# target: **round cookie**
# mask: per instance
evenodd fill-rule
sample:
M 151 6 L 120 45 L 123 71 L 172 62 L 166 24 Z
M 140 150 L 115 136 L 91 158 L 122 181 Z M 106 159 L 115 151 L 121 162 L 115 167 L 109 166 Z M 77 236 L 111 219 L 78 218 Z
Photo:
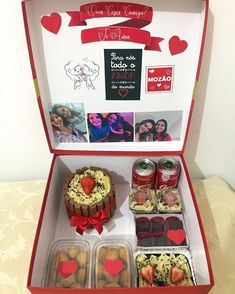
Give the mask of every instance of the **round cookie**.
M 119 250 L 115 248 L 109 247 L 106 251 L 105 259 L 110 260 L 115 260 L 119 258 Z

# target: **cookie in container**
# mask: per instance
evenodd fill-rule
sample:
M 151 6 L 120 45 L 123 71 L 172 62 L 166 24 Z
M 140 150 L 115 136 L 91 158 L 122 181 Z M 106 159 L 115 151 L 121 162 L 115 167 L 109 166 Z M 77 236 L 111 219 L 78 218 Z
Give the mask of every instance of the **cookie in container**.
M 93 254 L 93 262 L 94 266 L 93 273 L 93 284 L 94 288 L 114 288 L 131 287 L 133 279 L 133 266 L 132 249 L 130 244 L 128 241 L 121 239 L 112 239 L 108 240 L 102 240 L 98 242 L 95 246 Z
M 48 261 L 45 278 L 45 286 L 52 288 L 84 288 L 88 287 L 89 280 L 90 266 L 90 247 L 89 243 L 85 240 L 78 240 L 74 239 L 70 240 L 60 239 L 62 240 L 58 240 L 52 244 L 49 254 Z

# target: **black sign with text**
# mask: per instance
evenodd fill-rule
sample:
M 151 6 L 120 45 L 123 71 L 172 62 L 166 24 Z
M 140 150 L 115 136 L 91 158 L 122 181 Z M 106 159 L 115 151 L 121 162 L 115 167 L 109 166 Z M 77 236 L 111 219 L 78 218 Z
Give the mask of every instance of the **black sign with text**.
M 142 49 L 104 49 L 105 67 L 106 91 L 106 100 L 140 100 L 141 78 L 142 54 Z

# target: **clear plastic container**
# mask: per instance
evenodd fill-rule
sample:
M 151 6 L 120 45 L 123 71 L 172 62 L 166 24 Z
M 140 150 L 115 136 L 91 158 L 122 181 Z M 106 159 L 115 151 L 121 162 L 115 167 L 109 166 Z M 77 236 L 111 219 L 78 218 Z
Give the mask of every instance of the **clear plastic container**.
M 176 249 L 158 250 L 154 249 L 152 250 L 144 251 L 140 251 L 135 254 L 135 259 L 137 271 L 137 286 L 140 287 L 167 286 L 189 286 L 196 285 L 195 275 L 193 270 L 192 259 L 190 251 L 186 249 Z
M 129 199 L 129 206 L 133 213 L 152 213 L 156 211 L 156 197 L 155 190 L 151 189 L 132 189 L 130 190 Z
M 117 239 L 112 239 L 108 240 L 104 240 L 100 241 L 95 245 L 93 259 L 94 263 L 93 278 L 93 288 L 110 288 L 131 287 L 133 279 L 132 275 L 134 271 L 133 270 L 133 264 L 132 251 L 130 243 L 125 240 Z
M 164 187 L 162 189 L 156 190 L 157 202 L 157 211 L 161 213 L 181 213 L 183 209 L 183 205 L 182 200 L 180 196 L 178 188 Z
M 70 240 L 66 239 L 58 240 L 52 244 L 49 254 L 47 267 L 45 281 L 45 286 L 55 288 L 83 288 L 88 287 L 90 267 L 90 246 L 88 242 L 84 240 L 78 240 L 74 239 Z
M 137 245 L 139 247 L 151 248 L 156 247 L 188 247 L 189 242 L 187 237 L 184 220 L 182 214 L 148 214 L 146 217 L 146 213 L 142 215 L 136 215 L 135 218 L 136 227 Z

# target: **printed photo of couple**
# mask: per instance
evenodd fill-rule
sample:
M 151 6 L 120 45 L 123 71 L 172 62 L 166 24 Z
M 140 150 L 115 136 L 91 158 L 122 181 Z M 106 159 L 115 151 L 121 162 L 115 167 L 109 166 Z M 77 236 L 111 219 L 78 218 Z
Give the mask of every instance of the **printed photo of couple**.
M 165 111 L 163 112 L 149 112 L 135 113 L 135 142 L 144 142 L 165 141 L 173 141 L 180 140 L 181 129 L 182 119 L 182 111 Z
M 133 123 L 134 116 L 133 112 L 117 113 L 87 113 L 87 122 L 90 142 L 133 142 L 134 134 L 134 130 Z
M 62 143 L 82 143 L 87 142 L 87 130 L 84 107 L 82 103 L 60 103 L 52 105 L 50 113 L 50 120 L 53 131 L 54 136 L 56 141 Z

